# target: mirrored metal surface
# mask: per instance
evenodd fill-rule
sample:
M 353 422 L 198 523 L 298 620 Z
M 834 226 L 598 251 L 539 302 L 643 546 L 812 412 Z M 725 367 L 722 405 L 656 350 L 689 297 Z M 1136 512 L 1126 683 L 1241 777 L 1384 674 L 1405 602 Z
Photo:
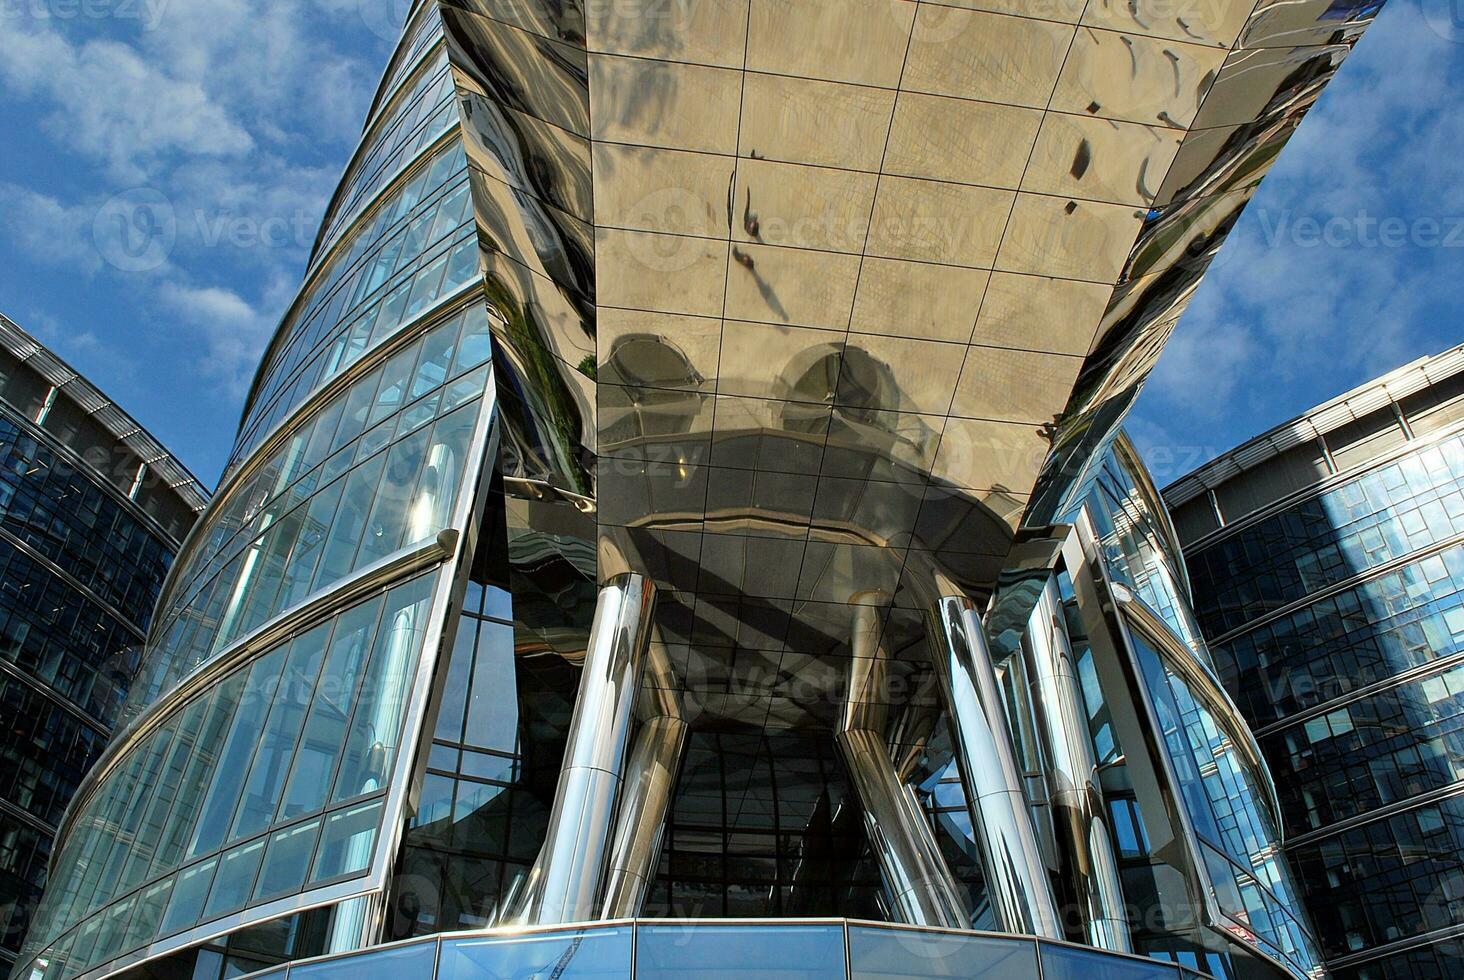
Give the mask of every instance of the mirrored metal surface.
M 1054 823 L 1066 860 L 1061 881 L 1071 890 L 1085 928 L 1087 942 L 1095 947 L 1131 953 L 1130 930 L 1115 856 L 1075 658 L 1055 577 L 1046 575 L 1037 592 L 1022 644 L 1035 715 L 1047 762 L 1045 773 Z
M 602 586 L 599 596 L 545 842 L 508 920 L 526 924 L 543 925 L 586 920 L 599 912 L 598 900 L 614 843 L 614 814 L 625 776 L 635 704 L 645 666 L 655 603 L 655 588 L 640 575 L 621 575 Z M 648 776 L 658 754 L 652 741 L 641 760 Z M 637 837 L 634 816 L 626 834 Z
M 944 688 L 955 750 L 987 881 L 988 896 L 1005 931 L 1062 938 L 1062 928 L 1032 822 L 1021 773 L 1016 762 L 1001 689 L 992 666 L 979 614 L 965 596 L 946 596 L 939 599 L 931 615 L 932 642 L 937 643 L 943 660 L 936 669 Z

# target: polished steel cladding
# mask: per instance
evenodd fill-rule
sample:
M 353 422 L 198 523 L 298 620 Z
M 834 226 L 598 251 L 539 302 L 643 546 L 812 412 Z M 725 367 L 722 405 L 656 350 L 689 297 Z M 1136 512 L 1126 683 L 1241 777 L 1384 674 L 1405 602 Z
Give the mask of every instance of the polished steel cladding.
M 654 589 L 641 575 L 625 574 L 607 583 L 600 591 L 556 793 L 556 803 L 540 856 L 525 884 L 520 919 L 533 926 L 589 920 L 595 916 L 613 842 L 628 850 L 637 834 L 645 835 L 632 806 L 624 808 L 631 825 L 618 832 L 614 826 L 614 813 L 625 782 L 634 709 L 644 671 L 655 599 Z M 640 776 L 653 777 L 657 753 L 653 744 L 637 754 L 636 790 L 649 791 L 657 787 L 643 785 Z M 646 732 L 648 742 L 660 733 Z
M 856 656 L 850 666 L 850 689 L 842 727 L 836 737 L 864 813 L 865 831 L 890 895 L 891 907 L 899 921 L 912 925 L 959 928 L 969 924 L 969 916 L 925 813 L 902 771 L 898 771 L 883 734 L 888 725 L 889 709 L 882 694 L 886 691 L 892 666 L 889 653 L 879 645 L 878 595 L 870 595 L 854 605 L 851 644 Z
M 972 815 L 989 892 L 999 925 L 1007 932 L 1063 938 L 1059 916 L 1042 861 L 1010 735 L 1003 694 L 992 665 L 979 613 L 966 597 L 942 597 L 938 602 L 931 627 L 944 646 L 945 662 L 936 667 L 946 699 L 956 757 Z
M 1049 576 L 1042 584 L 1030 618 L 1022 647 L 1031 687 L 1030 695 L 1046 761 L 1046 778 L 1055 827 L 1069 860 L 1066 879 L 1077 895 L 1090 945 L 1129 953 L 1131 945 L 1118 867 L 1109 833 L 1097 763 L 1087 721 L 1077 663 L 1064 620 L 1064 614 L 1056 580 Z
M 1202 273 L 1273 158 L 1382 4 L 1254 0 L 942 4 L 901 0 L 689 0 L 683 3 L 418 0 L 319 231 L 301 290 L 262 356 L 222 487 L 165 585 L 122 731 L 73 805 L 18 975 L 37 980 L 182 971 L 209 980 L 348 949 L 465 930 L 512 957 L 511 930 L 588 920 L 697 920 L 694 936 L 755 943 L 744 921 L 868 918 L 912 927 L 913 975 L 940 975 L 944 947 L 978 950 L 981 930 L 1033 937 L 988 945 L 1013 977 L 1093 965 L 1173 976 L 1186 970 L 1231 980 L 1317 979 L 1319 961 L 1279 852 L 1272 784 L 1193 627 L 1187 578 L 1156 493 L 1116 428 Z M 640 924 L 582 938 L 645 943 L 660 934 Z M 854 931 L 816 954 L 851 969 Z M 661 968 L 685 977 L 706 966 L 667 954 Z M 654 973 L 638 956 L 610 974 Z

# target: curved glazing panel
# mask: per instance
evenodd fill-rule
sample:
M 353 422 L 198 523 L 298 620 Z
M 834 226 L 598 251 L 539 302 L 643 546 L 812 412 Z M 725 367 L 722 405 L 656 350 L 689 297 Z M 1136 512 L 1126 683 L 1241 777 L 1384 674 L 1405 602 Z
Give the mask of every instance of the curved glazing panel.
M 243 909 L 288 897 L 305 888 L 363 875 L 370 865 L 398 749 L 410 686 L 427 632 L 435 573 L 408 581 L 270 647 L 155 719 L 111 765 L 70 819 L 47 897 L 37 915 L 25 955 L 41 954 L 59 975 L 71 976 L 162 939 Z
M 1298 720 L 1281 731 L 1262 738 L 1261 743 L 1277 777 L 1284 817 L 1294 833 L 1303 833 L 1420 795 L 1453 786 L 1464 771 L 1464 666 L 1453 666 Z
M 206 519 L 174 576 L 169 598 L 159 608 L 155 638 L 130 701 L 134 713 L 233 642 L 281 612 L 399 550 L 431 541 L 446 525 L 456 503 L 481 396 L 489 381 L 488 316 L 481 305 L 473 305 L 399 347 L 303 420 L 240 487 L 224 495 Z
M 38 439 L 10 417 L 0 415 L 0 513 L 4 513 L 4 530 L 48 559 L 136 624 L 147 620 L 173 556 L 173 546 L 132 514 L 117 494 L 108 492 L 62 453 Z
M 1194 618 L 1185 561 L 1168 518 L 1168 512 L 1126 434 L 1121 431 L 1090 476 L 1079 504 L 1086 508 L 1103 543 L 1106 567 L 1112 577 L 1135 591 L 1182 638 L 1204 658 L 1210 657 Z
M 1195 587 L 1206 597 L 1199 611 L 1207 635 L 1219 637 L 1263 616 L 1389 562 L 1464 533 L 1464 433 L 1373 470 L 1325 492 L 1311 496 L 1190 553 Z
M 1244 737 L 1181 672 L 1168 665 L 1159 652 L 1162 646 L 1130 622 L 1130 637 L 1194 832 L 1199 838 L 1205 864 L 1220 908 L 1241 936 L 1262 946 L 1304 975 L 1320 964 L 1320 951 L 1300 911 L 1301 906 L 1281 849 L 1281 837 L 1275 815 L 1268 811 L 1270 775 L 1237 744 Z
M 945 931 L 840 919 L 658 921 L 642 919 L 552 929 L 450 934 L 338 957 L 321 958 L 251 975 L 250 980 L 328 980 L 412 976 L 430 980 L 552 976 L 569 980 L 730 980 L 769 976 L 815 980 L 1040 980 L 1209 980 L 1206 975 L 1172 964 L 1019 936 Z
M 229 471 L 313 391 L 479 275 L 470 196 L 462 179 L 463 157 L 460 144 L 450 141 L 378 207 L 321 272 L 309 295 L 297 303 L 298 315 L 278 336 L 278 352 L 266 370 L 244 420 Z
M 445 58 L 440 52 L 415 71 L 393 98 L 384 118 L 372 126 L 372 134 L 360 147 L 337 193 L 321 232 L 318 254 L 327 254 L 334 245 L 339 232 L 350 224 L 363 203 L 371 200 L 402 166 L 449 128 L 457 123 L 457 114 L 451 103 L 455 88 Z M 420 40 L 436 42 L 436 31 Z
M 1293 613 L 1266 621 L 1214 646 L 1221 675 L 1257 730 L 1402 673 L 1464 654 L 1464 544 L 1445 549 L 1317 601 Z

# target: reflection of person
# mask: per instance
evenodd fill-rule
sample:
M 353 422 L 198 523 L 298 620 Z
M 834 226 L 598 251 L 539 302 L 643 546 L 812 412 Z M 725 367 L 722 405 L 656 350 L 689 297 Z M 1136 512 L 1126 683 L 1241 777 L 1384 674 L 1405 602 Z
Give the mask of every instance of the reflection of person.
M 746 195 L 743 219 L 743 228 L 747 235 L 754 240 L 761 241 L 760 234 L 760 222 L 757 215 L 751 211 L 750 196 L 750 187 L 746 191 Z
M 756 272 L 756 263 L 752 256 L 733 245 L 731 252 L 733 260 L 746 269 L 752 274 L 761 297 L 768 308 L 784 322 L 789 322 L 789 318 L 771 285 L 761 276 Z

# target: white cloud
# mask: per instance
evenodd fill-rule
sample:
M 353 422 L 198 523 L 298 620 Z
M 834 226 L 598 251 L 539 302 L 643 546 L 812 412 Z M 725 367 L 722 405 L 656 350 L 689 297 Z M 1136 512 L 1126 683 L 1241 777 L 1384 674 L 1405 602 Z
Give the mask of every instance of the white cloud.
M 270 314 L 262 311 L 231 290 L 215 286 L 191 286 L 176 282 L 166 282 L 157 290 L 157 300 L 161 311 L 170 317 L 171 329 L 178 332 L 183 341 L 196 345 L 197 355 L 196 361 L 208 377 L 219 384 L 227 398 L 237 401 L 243 397 L 261 353 L 275 325 Z
M 0 183 L 0 235 L 38 263 L 105 274 L 95 288 L 153 315 L 150 331 L 198 349 L 207 383 L 222 397 L 241 398 L 266 342 L 291 299 L 326 201 L 358 136 L 367 104 L 385 61 L 382 50 L 347 50 L 348 39 L 372 41 L 355 0 L 159 0 L 146 21 L 8 19 L 0 72 L 0 96 L 32 112 L 47 137 L 82 164 L 57 154 L 77 179 L 55 183 L 36 177 L 30 186 Z M 96 239 L 97 214 L 107 201 L 122 193 L 159 195 L 155 207 L 170 220 L 163 259 L 131 275 L 126 263 L 104 263 Z M 58 346 L 62 354 L 89 342 L 81 333 Z
M 0 229 L 27 253 L 48 264 L 63 265 L 84 273 L 94 272 L 102 263 L 91 237 L 95 208 L 84 205 L 68 205 L 53 197 L 14 184 L 0 183 Z
M 194 81 L 173 79 L 131 46 L 110 40 L 90 40 L 75 46 L 51 30 L 15 30 L 7 34 L 5 59 L 0 59 L 0 81 L 23 95 L 44 100 L 53 107 L 45 117 L 45 127 L 55 140 L 105 165 L 114 181 L 139 184 L 151 178 L 168 155 L 176 152 L 202 156 L 231 156 L 249 152 L 255 145 L 251 135 Z
M 1439 312 L 1464 306 L 1464 278 L 1456 274 L 1464 249 L 1442 247 L 1442 243 L 1393 248 L 1381 242 L 1380 222 L 1392 220 L 1410 236 L 1464 224 L 1464 118 L 1454 107 L 1464 48 L 1429 29 L 1415 4 L 1388 4 L 1292 139 L 1224 248 L 1226 257 L 1211 271 L 1166 349 L 1135 413 L 1135 425 L 1178 442 L 1213 441 L 1219 427 L 1233 443 L 1402 363 L 1457 341 L 1458 330 L 1439 330 Z M 1306 219 L 1337 233 L 1336 244 L 1314 243 Z

